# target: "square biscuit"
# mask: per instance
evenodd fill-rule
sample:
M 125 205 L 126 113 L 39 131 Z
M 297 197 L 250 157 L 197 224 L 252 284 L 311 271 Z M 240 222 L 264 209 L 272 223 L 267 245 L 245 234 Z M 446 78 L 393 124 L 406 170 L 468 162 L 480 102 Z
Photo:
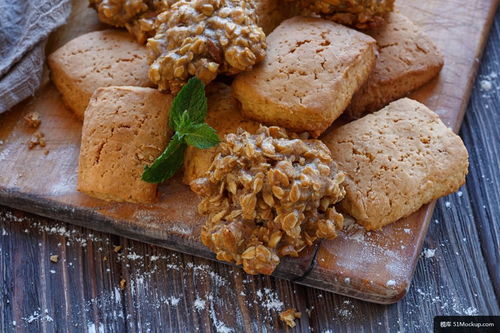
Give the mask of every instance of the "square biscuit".
M 376 40 L 379 53 L 374 70 L 362 88 L 354 95 L 346 113 L 352 118 L 359 118 L 365 114 L 377 111 L 392 101 L 404 97 L 410 92 L 420 87 L 438 75 L 444 63 L 443 56 L 431 40 L 413 23 L 403 15 L 396 13 L 392 13 L 387 16 L 387 24 L 377 29 L 363 31 Z
M 222 139 L 227 134 L 237 132 L 238 128 L 242 128 L 250 133 L 255 133 L 258 129 L 260 124 L 254 121 L 246 119 L 241 114 L 238 101 L 233 97 L 231 87 L 225 84 L 217 82 L 214 82 L 207 86 L 206 91 L 208 102 L 208 112 L 205 121 L 217 131 L 218 136 Z M 212 163 L 216 155 L 216 147 L 205 149 L 199 149 L 188 145 L 185 155 L 184 162 L 184 175 L 183 179 L 184 183 L 188 185 L 194 180 L 203 176 Z
M 338 118 L 349 104 L 352 96 L 365 81 L 375 64 L 375 41 L 370 37 L 354 30 L 326 20 L 309 17 L 295 17 L 285 21 L 267 37 L 268 51 L 264 61 L 248 72 L 240 73 L 233 82 L 234 95 L 242 104 L 243 115 L 250 118 L 269 125 L 278 125 L 297 132 L 306 131 L 317 137 L 331 125 L 334 120 Z
M 137 43 L 127 32 L 116 30 L 105 30 L 85 34 L 72 40 L 48 56 L 48 64 L 51 70 L 51 78 L 62 95 L 64 102 L 75 114 L 78 118 L 83 119 L 84 112 L 93 93 L 98 87 L 119 86 L 134 86 L 151 87 L 152 85 L 148 77 L 149 68 L 146 47 Z
M 78 190 L 92 196 L 105 200 L 139 202 L 150 202 L 154 200 L 156 195 L 157 185 L 145 182 L 141 180 L 145 165 L 149 165 L 163 152 L 172 133 L 168 126 L 168 112 L 173 98 L 152 88 L 119 86 L 115 87 L 98 88 L 93 95 L 86 110 L 83 126 L 78 175 Z
M 468 153 L 460 137 L 447 128 L 435 113 L 422 104 L 407 98 L 393 102 L 381 110 L 333 130 L 322 139 L 332 152 L 332 158 L 337 162 L 339 167 L 346 175 L 345 185 L 346 197 L 340 204 L 340 208 L 353 217 L 368 230 L 378 229 L 416 211 L 423 205 L 457 190 L 464 184 L 468 168 Z

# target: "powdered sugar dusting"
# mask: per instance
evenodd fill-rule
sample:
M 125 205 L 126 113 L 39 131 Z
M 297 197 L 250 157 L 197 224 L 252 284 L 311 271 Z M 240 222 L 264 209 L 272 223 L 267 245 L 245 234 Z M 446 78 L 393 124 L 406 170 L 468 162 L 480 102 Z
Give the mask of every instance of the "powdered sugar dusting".
M 277 294 L 273 290 L 266 288 L 262 289 L 264 290 L 257 290 L 257 296 L 258 300 L 262 306 L 268 310 L 279 311 L 283 310 L 283 302 L 279 299 Z
M 499 76 L 497 72 L 492 71 L 488 74 L 479 76 L 479 86 L 480 90 L 482 93 L 481 97 L 485 98 L 489 98 L 495 96 L 500 90 L 500 85 L 498 84 L 499 78 Z
M 425 250 L 424 248 L 423 254 L 425 257 L 426 258 L 431 258 L 435 256 L 436 249 L 434 249 L 426 248 Z
M 128 245 L 125 241 L 121 250 L 116 253 L 112 251 L 114 245 L 113 240 L 102 234 L 84 232 L 81 228 L 59 223 L 39 222 L 25 218 L 19 218 L 8 212 L 0 214 L 0 223 L 3 215 L 15 222 L 27 223 L 28 233 L 41 232 L 58 237 L 64 237 L 56 246 L 60 248 L 66 245 L 81 246 L 83 251 L 110 252 L 113 257 L 108 257 L 107 261 L 134 268 L 132 276 L 126 276 L 127 286 L 125 290 L 121 290 L 116 286 L 86 302 L 83 308 L 75 309 L 75 318 L 91 318 L 96 309 L 114 309 L 102 315 L 109 321 L 119 321 L 126 325 L 136 324 L 139 331 L 147 331 L 153 328 L 154 323 L 138 322 L 122 311 L 124 301 L 136 311 L 156 311 L 175 308 L 171 311 L 182 311 L 194 298 L 194 309 L 198 315 L 209 319 L 209 324 L 204 330 L 215 330 L 219 332 L 235 332 L 245 322 L 240 318 L 234 319 L 237 326 L 220 315 L 227 309 L 221 290 L 232 299 L 240 298 L 251 311 L 258 308 L 260 318 L 265 321 L 274 321 L 280 311 L 291 305 L 281 297 L 277 290 L 266 288 L 254 289 L 259 278 L 247 275 L 238 279 L 243 285 L 243 290 L 233 291 L 234 282 L 229 275 L 214 270 L 213 266 L 207 265 L 200 260 L 191 260 L 184 256 L 174 253 L 166 255 L 158 254 L 155 250 L 145 254 L 142 246 Z M 455 296 L 445 301 L 433 290 L 416 289 L 413 292 L 418 304 L 426 303 L 440 307 L 444 313 L 472 315 L 480 313 L 476 308 L 459 297 Z M 167 267 L 167 273 L 176 275 L 176 281 L 181 281 L 181 287 L 193 282 L 202 288 L 191 290 L 175 289 L 155 290 L 149 286 L 159 283 L 155 280 L 166 278 L 164 276 L 158 277 L 158 269 Z M 351 320 L 356 312 L 355 301 L 346 300 L 333 305 L 335 319 Z M 24 316 L 13 325 L 29 327 L 32 323 L 41 322 L 50 323 L 54 320 L 52 314 L 39 310 Z M 354 237 L 353 241 L 366 241 L 373 237 L 358 225 L 347 223 L 346 237 Z M 375 260 L 380 253 L 391 258 L 398 258 L 399 254 L 379 246 L 368 249 L 368 257 Z M 106 327 L 101 323 L 74 322 L 78 328 L 92 332 L 101 332 Z M 60 274 L 65 269 L 71 269 L 76 259 L 69 257 L 61 261 L 62 265 L 49 270 L 50 274 Z M 386 266 L 388 270 L 396 274 L 404 268 L 397 259 L 395 264 Z M 421 255 L 427 258 L 434 257 L 436 249 L 426 248 Z M 386 281 L 387 288 L 396 285 L 397 278 L 392 278 Z M 9 234 L 7 227 L 0 229 L 0 234 Z M 349 284 L 351 279 L 344 276 L 344 283 Z M 418 307 L 409 304 L 410 312 Z M 410 229 L 399 229 L 405 233 L 411 233 Z M 322 294 L 318 294 L 318 299 L 326 299 Z M 109 269 L 102 274 L 112 274 Z M 242 274 L 237 269 L 235 275 Z M 166 279 L 165 286 L 170 282 Z
M 201 299 L 198 297 L 195 299 L 194 306 L 197 311 L 201 311 L 205 309 L 205 304 L 206 304 L 205 300 Z
M 43 313 L 40 309 L 36 311 L 35 311 L 30 315 L 22 318 L 22 320 L 26 322 L 28 324 L 30 324 L 36 321 L 47 322 L 52 322 L 54 321 L 52 317 L 48 315 L 48 310 L 43 311 Z
M 208 304 L 210 305 L 209 314 L 213 324 L 214 324 L 217 333 L 227 333 L 234 332 L 234 329 L 233 329 L 229 327 L 222 321 L 218 319 L 216 311 L 215 312 L 213 301 Z M 213 299 L 214 298 L 210 299 L 213 300 Z
M 396 285 L 396 281 L 394 280 L 388 280 L 386 283 L 387 286 L 390 287 L 394 286 Z

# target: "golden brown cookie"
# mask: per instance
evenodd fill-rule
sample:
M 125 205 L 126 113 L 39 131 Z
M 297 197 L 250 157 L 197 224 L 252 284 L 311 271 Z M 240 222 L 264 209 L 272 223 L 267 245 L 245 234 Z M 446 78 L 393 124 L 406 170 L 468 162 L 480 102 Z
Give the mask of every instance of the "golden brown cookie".
M 326 20 L 304 17 L 295 17 L 285 21 L 267 37 L 268 51 L 265 60 L 251 71 L 240 73 L 233 82 L 234 95 L 242 104 L 243 115 L 270 125 L 278 125 L 297 132 L 307 131 L 316 137 L 329 127 L 334 120 L 341 115 L 350 102 L 352 96 L 367 78 L 375 63 L 375 42 L 372 38 L 354 30 Z
M 465 181 L 465 177 L 468 171 L 468 153 L 461 139 L 447 127 L 443 123 L 435 113 L 422 104 L 407 98 L 393 102 L 381 110 L 333 130 L 323 138 L 339 168 L 346 174 L 345 187 L 347 196 L 340 204 L 341 209 L 353 217 L 368 230 L 378 229 L 416 211 L 423 205 L 457 190 Z
M 346 112 L 353 118 L 358 118 L 367 113 L 374 112 L 380 109 L 392 101 L 405 96 L 410 92 L 420 87 L 439 74 L 444 62 L 442 54 L 433 43 L 419 28 L 403 15 L 396 13 L 391 13 L 386 18 L 387 24 L 377 29 L 365 31 L 377 41 L 379 53 L 375 68 L 365 84 L 353 97 L 351 103 Z
M 148 77 L 147 49 L 135 42 L 133 38 L 126 32 L 117 30 L 103 30 L 89 33 L 75 38 L 48 56 L 48 64 L 51 70 L 51 76 L 52 80 L 62 95 L 64 101 L 79 118 L 83 120 L 83 115 L 92 94 L 98 87 L 117 86 L 142 86 L 147 87 L 152 85 Z
M 244 119 L 241 113 L 238 102 L 232 95 L 232 88 L 222 83 L 215 82 L 206 87 L 206 91 L 208 102 L 208 110 L 206 122 L 217 131 L 218 136 L 222 139 L 227 133 L 236 133 L 239 127 L 251 133 L 255 133 L 259 127 L 259 123 L 251 120 Z M 194 180 L 203 176 L 210 166 L 216 155 L 216 147 L 205 149 L 199 149 L 188 145 L 185 155 L 184 162 L 184 176 L 183 181 L 188 185 Z
M 152 88 L 134 87 L 116 87 L 98 88 L 92 97 L 87 108 L 83 125 L 78 177 L 78 190 L 92 196 L 105 200 L 139 202 L 149 202 L 155 199 L 157 185 L 144 182 L 140 179 L 145 165 L 150 165 L 163 151 L 172 133 L 168 127 L 168 113 L 172 100 L 170 95 L 163 94 Z

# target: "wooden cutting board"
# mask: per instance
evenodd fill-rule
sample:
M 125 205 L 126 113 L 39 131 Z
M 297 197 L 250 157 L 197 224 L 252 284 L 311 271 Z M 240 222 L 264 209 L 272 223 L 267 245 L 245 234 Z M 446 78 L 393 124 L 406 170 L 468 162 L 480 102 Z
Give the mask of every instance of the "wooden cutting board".
M 214 259 L 213 254 L 199 242 L 199 233 L 203 220 L 196 214 L 197 198 L 180 180 L 180 175 L 160 186 L 159 202 L 149 205 L 104 202 L 76 192 L 77 168 L 80 141 L 81 125 L 64 106 L 55 87 L 47 79 L 37 94 L 0 117 L 0 204 L 9 206 L 94 229 L 135 239 L 198 256 Z M 303 252 L 299 258 L 285 258 L 275 272 L 275 276 L 292 280 L 299 283 L 378 303 L 392 303 L 402 298 L 408 289 L 434 207 L 434 202 L 410 216 L 377 232 L 366 232 L 350 223 L 337 239 L 323 242 Z M 424 1 L 398 0 L 398 8 L 426 31 L 445 54 L 446 63 L 440 77 L 411 96 L 437 112 L 445 123 L 457 132 L 462 121 L 487 35 L 498 4 L 498 0 L 430 0 Z M 87 8 L 87 1 L 73 0 L 73 11 L 68 24 L 52 35 L 46 51 L 49 53 L 76 36 L 87 32 L 107 28 L 98 22 L 95 12 Z M 41 131 L 46 134 L 47 147 L 29 150 L 27 144 L 34 131 L 25 125 L 22 117 L 29 111 L 40 112 L 42 120 Z

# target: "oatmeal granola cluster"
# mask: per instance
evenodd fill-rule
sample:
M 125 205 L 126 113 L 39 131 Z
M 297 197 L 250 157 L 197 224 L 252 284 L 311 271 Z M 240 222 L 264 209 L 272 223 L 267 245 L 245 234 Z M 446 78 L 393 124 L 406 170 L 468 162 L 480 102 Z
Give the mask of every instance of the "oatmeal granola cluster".
M 169 9 L 172 4 L 179 0 L 89 0 L 90 6 L 94 8 L 98 13 L 99 18 L 102 22 L 119 27 L 125 27 L 136 39 L 140 43 L 145 43 L 147 39 L 154 36 L 159 25 L 158 16 L 161 13 Z
M 384 15 L 394 10 L 394 4 L 395 0 L 288 0 L 291 1 L 298 1 L 301 8 L 310 12 L 318 14 L 327 19 L 343 24 L 362 29 L 380 26 L 384 24 Z
M 240 129 L 236 134 L 228 134 L 218 148 L 218 154 L 204 178 L 199 178 L 192 183 L 192 189 L 203 198 L 198 208 L 200 213 L 209 215 L 201 234 L 202 242 L 217 254 L 217 259 L 242 264 L 245 271 L 250 274 L 271 274 L 279 263 L 281 256 L 298 256 L 299 252 L 319 238 L 331 239 L 336 237 L 337 231 L 343 226 L 343 217 L 335 209 L 334 205 L 344 197 L 345 193 L 342 184 L 344 177 L 343 172 L 338 172 L 327 147 L 320 140 L 302 140 L 297 135 L 290 136 L 280 127 L 266 127 L 262 126 L 254 136 Z
M 172 5 L 170 9 L 159 16 L 160 25 L 155 36 L 148 41 L 148 46 L 152 53 L 153 62 L 150 69 L 150 78 L 162 90 L 168 90 L 175 93 L 184 85 L 191 76 L 196 76 L 206 83 L 210 82 L 220 73 L 230 75 L 251 69 L 253 65 L 264 59 L 266 46 L 266 37 L 261 28 L 257 26 L 252 0 L 181 0 Z
M 279 314 L 279 319 L 285 323 L 288 327 L 295 328 L 296 324 L 295 320 L 301 318 L 301 312 L 296 311 L 293 307 L 284 311 Z

